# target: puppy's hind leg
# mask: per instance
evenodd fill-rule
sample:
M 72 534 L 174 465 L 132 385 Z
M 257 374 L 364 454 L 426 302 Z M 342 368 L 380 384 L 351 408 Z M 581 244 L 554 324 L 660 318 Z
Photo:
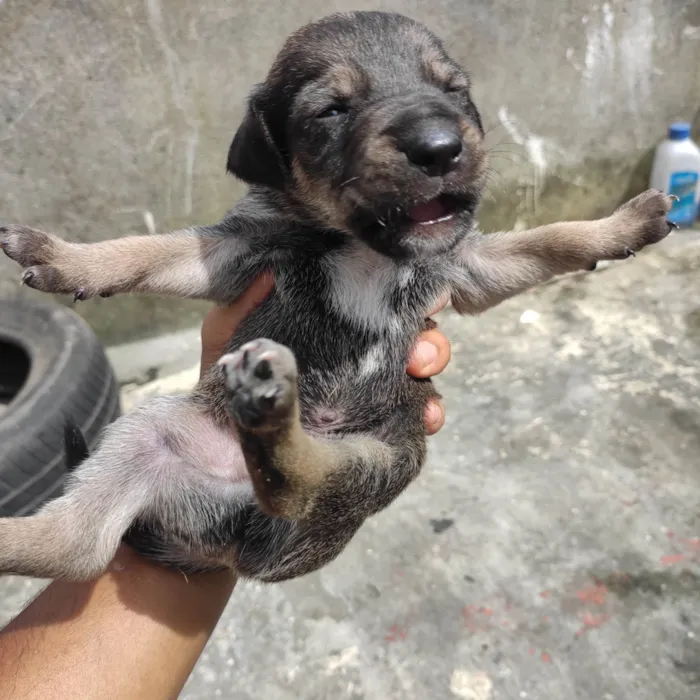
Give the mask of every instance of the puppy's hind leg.
M 0 518 L 0 574 L 15 574 L 45 578 L 59 578 L 73 580 L 90 580 L 102 573 L 113 557 L 125 532 L 147 505 L 152 493 L 147 481 L 150 462 L 146 444 L 152 441 L 142 420 L 132 414 L 121 419 L 108 428 L 100 446 L 94 454 L 78 464 L 69 464 L 75 470 L 68 476 L 64 495 L 48 503 L 35 515 L 13 518 Z
M 261 510 L 274 517 L 297 521 L 321 518 L 317 507 L 320 501 L 349 487 L 352 497 L 344 501 L 353 518 L 367 516 L 382 509 L 418 474 L 425 454 L 425 443 L 422 405 L 405 416 L 402 427 L 415 431 L 399 441 L 382 440 L 371 434 L 348 435 L 337 439 L 324 439 L 306 433 L 300 419 L 297 366 L 292 350 L 266 339 L 257 339 L 220 358 L 219 363 L 224 369 L 229 411 L 236 422 L 246 464 Z M 349 504 L 359 496 L 362 506 L 356 509 Z M 357 478 L 356 489 L 351 483 Z M 332 517 L 340 518 L 336 511 Z
M 296 360 L 290 349 L 266 339 L 257 339 L 220 358 L 219 363 L 223 367 L 228 410 L 236 422 L 247 469 L 260 507 L 251 513 L 237 538 L 236 570 L 239 575 L 271 582 L 284 580 L 309 573 L 330 561 L 339 554 L 366 518 L 387 506 L 417 475 L 425 456 L 424 403 L 422 399 L 398 407 L 382 424 L 383 439 L 369 432 L 326 438 L 307 433 L 301 421 Z
M 103 572 L 113 557 L 124 533 L 138 513 L 133 508 L 134 503 L 127 501 L 107 512 L 97 507 L 88 490 L 77 489 L 70 494 L 50 503 L 36 515 L 25 517 L 0 519 L 0 574 L 10 573 L 41 578 L 60 578 L 72 580 L 91 580 Z

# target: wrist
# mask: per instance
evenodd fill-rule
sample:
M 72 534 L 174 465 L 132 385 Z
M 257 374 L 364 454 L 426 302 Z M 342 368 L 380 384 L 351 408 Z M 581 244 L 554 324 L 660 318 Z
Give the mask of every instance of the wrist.
M 201 589 L 213 590 L 218 588 L 223 592 L 232 591 L 236 581 L 235 574 L 230 570 L 187 574 L 149 559 L 126 544 L 122 544 L 107 570 L 105 574 L 118 583 L 132 581 L 155 586 L 166 586 L 170 588 L 180 588 L 191 593 Z

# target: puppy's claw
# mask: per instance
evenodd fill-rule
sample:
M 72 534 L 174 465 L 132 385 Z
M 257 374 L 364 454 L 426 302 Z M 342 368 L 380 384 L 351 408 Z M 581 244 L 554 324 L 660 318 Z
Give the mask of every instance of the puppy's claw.
M 589 270 L 587 271 L 595 271 L 597 267 L 598 263 L 597 262 L 593 262 L 587 269 Z
M 241 358 L 239 353 L 233 352 L 235 353 L 226 353 L 220 357 L 216 364 L 226 370 L 232 369 L 236 369 L 240 364 L 240 360 Z
M 667 219 L 667 223 L 671 230 L 672 229 L 677 230 L 679 229 L 679 225 L 675 222 L 668 220 Z
M 636 253 L 629 247 L 625 249 L 625 253 L 626 257 L 636 257 Z
M 674 194 L 670 194 L 669 197 L 669 198 L 675 202 L 676 202 L 680 201 L 678 196 Z
M 80 288 L 74 293 L 73 298 L 73 302 L 76 303 L 77 301 L 81 301 L 85 300 L 85 292 L 84 288 Z
M 218 359 L 216 364 L 219 366 L 224 366 L 231 363 L 232 359 L 234 358 L 234 354 L 232 353 L 228 353 L 223 355 Z
M 34 272 L 31 270 L 25 270 L 22 275 L 20 284 L 29 286 L 34 277 Z

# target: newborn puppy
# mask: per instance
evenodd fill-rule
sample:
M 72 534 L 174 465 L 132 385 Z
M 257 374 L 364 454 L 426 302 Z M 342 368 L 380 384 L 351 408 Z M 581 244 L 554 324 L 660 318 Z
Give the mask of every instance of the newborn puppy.
M 64 494 L 30 517 L 0 520 L 0 572 L 75 579 L 94 578 L 105 569 L 123 539 L 147 556 L 186 572 L 231 568 L 241 576 L 276 582 L 313 571 L 338 556 L 365 519 L 390 504 L 417 475 L 426 457 L 424 407 L 435 393 L 431 383 L 405 374 L 406 359 L 431 307 L 448 293 L 457 312 L 475 314 L 555 275 L 590 268 L 597 260 L 622 258 L 667 236 L 670 199 L 660 192 L 648 191 L 599 221 L 558 223 L 520 232 L 481 234 L 473 224 L 487 169 L 481 119 L 472 98 L 468 76 L 427 28 L 405 17 L 380 11 L 332 15 L 297 31 L 286 42 L 264 82 L 255 88 L 228 154 L 227 170 L 250 185 L 249 193 L 219 223 L 155 236 L 129 237 L 93 244 L 76 244 L 24 226 L 9 226 L 0 236 L 5 253 L 22 266 L 24 283 L 47 292 L 73 294 L 77 300 L 136 291 L 232 303 L 263 270 L 274 271 L 276 290 L 240 325 L 223 357 L 189 396 L 156 398 L 107 427 L 96 451 L 70 473 Z

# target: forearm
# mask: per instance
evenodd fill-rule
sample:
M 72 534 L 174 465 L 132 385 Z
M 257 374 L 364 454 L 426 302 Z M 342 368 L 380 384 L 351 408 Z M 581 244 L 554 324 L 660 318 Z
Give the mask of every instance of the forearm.
M 88 583 L 53 582 L 0 633 L 0 697 L 27 700 L 64 697 L 73 700 L 88 698 L 155 700 L 177 697 L 211 634 L 233 590 L 235 579 L 230 572 L 185 577 L 181 574 L 153 565 L 123 547 L 106 573 L 96 581 Z
M 484 235 L 474 240 L 462 251 L 459 262 L 461 275 L 453 301 L 455 308 L 462 313 L 479 313 L 527 289 L 545 282 L 554 276 L 590 267 L 595 259 L 586 239 L 591 237 L 594 222 L 562 222 L 519 232 L 507 232 Z
M 158 235 L 129 236 L 95 243 L 74 243 L 65 241 L 56 235 L 20 226 L 9 227 L 0 237 L 0 248 L 23 267 L 22 282 L 33 288 L 55 294 L 73 294 L 75 298 L 84 300 L 96 296 L 109 296 L 125 293 L 153 294 L 227 302 L 233 301 L 249 284 L 261 264 L 260 256 L 253 256 L 243 238 L 225 225 L 197 227 Z
M 462 313 L 479 313 L 529 288 L 547 281 L 557 275 L 591 268 L 600 260 L 622 259 L 634 254 L 645 246 L 662 240 L 672 228 L 665 218 L 671 206 L 671 199 L 660 192 L 649 190 L 623 205 L 611 216 L 591 221 L 559 222 L 520 232 L 511 232 L 469 237 L 458 253 L 456 261 L 457 271 L 452 300 L 455 308 Z

